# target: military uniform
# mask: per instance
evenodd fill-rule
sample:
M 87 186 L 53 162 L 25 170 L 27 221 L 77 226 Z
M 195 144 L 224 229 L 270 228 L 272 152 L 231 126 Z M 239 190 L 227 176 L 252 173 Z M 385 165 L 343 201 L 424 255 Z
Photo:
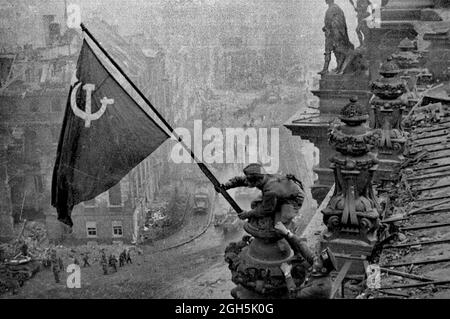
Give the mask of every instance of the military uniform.
M 301 299 L 330 299 L 332 287 L 332 281 L 329 274 L 322 276 L 312 276 L 308 278 L 304 285 L 301 286 L 299 290 L 293 292 L 292 298 Z
M 130 251 L 128 250 L 126 253 L 126 261 L 127 265 L 128 263 L 132 264 L 131 255 Z
M 115 256 L 113 255 L 112 254 L 109 258 L 109 265 L 113 268 L 116 273 L 117 271 L 117 260 Z
M 265 179 L 263 183 L 259 188 L 262 192 L 262 197 L 260 205 L 252 205 L 255 207 L 247 213 L 250 215 L 257 217 L 274 216 L 274 222 L 276 223 L 280 221 L 287 226 L 297 214 L 303 203 L 304 199 L 304 192 L 299 184 L 294 182 L 290 177 L 273 174 L 265 174 Z M 240 177 L 235 177 L 222 186 L 226 189 L 230 189 L 240 187 L 252 187 L 247 176 Z
M 89 266 L 90 268 L 90 264 L 88 259 L 88 255 L 87 254 L 83 256 L 83 267 L 85 267 Z
M 296 255 L 304 258 L 313 268 L 312 272 L 301 287 L 297 287 L 294 281 L 290 274 L 286 276 L 286 284 L 289 290 L 290 298 L 297 299 L 331 299 L 332 282 L 330 274 L 332 270 L 336 268 L 335 261 L 322 265 L 320 270 L 313 266 L 317 257 L 311 252 L 305 243 L 301 242 L 299 238 L 293 235 L 285 237 Z M 322 270 L 326 268 L 326 272 Z
M 108 273 L 108 268 L 107 270 L 108 263 L 106 257 L 107 256 L 103 253 L 101 257 L 101 263 L 100 261 L 104 275 L 107 275 Z
M 120 254 L 119 259 L 119 267 L 120 267 L 124 266 L 126 258 L 126 252 L 124 251 Z

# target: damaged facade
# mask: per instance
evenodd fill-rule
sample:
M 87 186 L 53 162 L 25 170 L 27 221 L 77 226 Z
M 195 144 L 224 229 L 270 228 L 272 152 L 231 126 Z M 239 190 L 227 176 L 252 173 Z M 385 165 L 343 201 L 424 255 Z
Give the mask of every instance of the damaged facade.
M 9 17 L 8 24 L 13 25 L 21 21 L 12 21 L 16 16 L 31 15 L 39 27 L 33 29 L 35 40 L 29 42 L 19 34 L 20 28 L 9 34 L 8 43 L 2 43 L 2 52 L 0 56 L 0 129 L 1 133 L 0 170 L 2 184 L 0 190 L 2 201 L 0 216 L 1 237 L 10 238 L 13 233 L 13 224 L 25 219 L 46 221 L 50 239 L 58 240 L 70 238 L 76 241 L 97 240 L 115 240 L 132 241 L 138 227 L 142 226 L 146 211 L 159 188 L 161 176 L 166 176 L 168 146 L 164 145 L 136 168 L 115 187 L 91 201 L 77 206 L 73 213 L 74 227 L 72 235 L 66 235 L 64 228 L 56 219 L 56 212 L 51 205 L 51 181 L 59 136 L 69 89 L 75 68 L 81 41 L 81 33 L 57 22 L 64 21 L 64 3 L 58 2 L 53 8 L 45 6 L 36 11 L 32 5 L 11 5 L 0 8 L 1 15 Z M 161 48 L 155 43 L 148 43 L 145 49 L 137 47 L 117 34 L 114 27 L 97 20 L 92 20 L 91 27 L 106 44 L 108 52 L 119 61 L 124 70 L 160 110 L 164 117 L 171 118 L 170 90 L 165 74 L 164 55 Z M 15 37 L 23 39 L 24 43 L 12 41 Z
M 2 133 L 2 162 L 2 179 L 1 195 L 4 199 L 1 212 L 3 219 L 13 218 L 15 223 L 22 219 L 44 218 L 44 213 L 50 209 L 50 195 L 51 177 L 61 124 L 67 96 L 67 91 L 76 61 L 76 53 L 79 42 L 79 36 L 69 30 L 62 30 L 55 13 L 59 9 L 63 12 L 65 6 L 43 6 L 38 11 L 35 3 L 20 1 L 6 3 L 0 9 L 2 17 L 2 38 L 0 58 L 0 129 Z M 12 232 L 2 231 L 2 237 L 10 237 Z M 8 223 L 1 224 L 11 230 Z M 31 38 L 29 29 L 35 31 Z M 36 26 L 30 27 L 30 23 Z

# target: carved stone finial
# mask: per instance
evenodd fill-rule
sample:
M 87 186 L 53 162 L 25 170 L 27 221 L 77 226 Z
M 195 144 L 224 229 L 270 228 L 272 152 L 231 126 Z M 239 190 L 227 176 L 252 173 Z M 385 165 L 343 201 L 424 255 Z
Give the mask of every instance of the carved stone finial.
M 359 104 L 357 98 L 351 98 L 349 103 L 343 108 L 340 114 L 340 119 L 344 124 L 333 128 L 329 135 L 330 144 L 338 151 L 331 159 L 333 169 L 335 173 L 335 192 L 328 205 L 322 212 L 324 216 L 324 222 L 327 226 L 327 230 L 324 234 L 324 238 L 328 242 L 351 239 L 358 240 L 372 246 L 376 239 L 376 231 L 379 226 L 379 215 L 377 209 L 377 203 L 373 193 L 371 181 L 378 162 L 375 155 L 370 152 L 376 140 L 372 131 L 364 123 L 368 120 L 368 115 L 363 106 Z
M 399 49 L 403 51 L 412 51 L 417 49 L 417 46 L 415 41 L 408 39 L 410 38 L 406 38 L 402 40 L 398 46 Z
M 375 96 L 371 101 L 371 106 L 374 111 L 374 131 L 376 138 L 380 162 L 380 166 L 375 179 L 382 181 L 394 181 L 399 177 L 397 172 L 399 166 L 404 159 L 403 155 L 405 148 L 407 134 L 403 131 L 402 124 L 402 115 L 408 103 L 401 96 L 407 92 L 407 86 L 404 80 L 400 78 L 399 74 L 400 70 L 397 64 L 391 58 L 381 66 L 380 73 L 383 77 L 371 83 L 371 88 L 372 92 Z
M 365 122 L 369 119 L 369 116 L 362 106 L 358 102 L 358 98 L 359 97 L 355 96 L 350 98 L 350 103 L 344 106 L 340 113 L 339 117 L 341 121 L 350 126 L 356 126 L 361 124 Z
M 407 87 L 405 81 L 401 79 L 399 75 L 401 71 L 398 66 L 391 57 L 381 66 L 379 74 L 383 77 L 372 82 L 370 86 L 372 91 L 379 99 L 384 100 L 395 100 L 402 95 L 407 92 Z
M 391 78 L 396 76 L 401 72 L 400 69 L 397 64 L 393 61 L 392 57 L 387 58 L 387 62 L 383 63 L 380 69 L 380 72 L 379 72 L 383 77 L 387 78 Z

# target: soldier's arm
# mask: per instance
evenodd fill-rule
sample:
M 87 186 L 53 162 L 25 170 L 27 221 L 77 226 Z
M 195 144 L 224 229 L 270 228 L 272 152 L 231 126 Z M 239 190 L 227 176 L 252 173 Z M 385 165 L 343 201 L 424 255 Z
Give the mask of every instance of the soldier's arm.
M 283 273 L 285 280 L 286 286 L 288 290 L 289 294 L 289 298 L 292 299 L 297 295 L 298 288 L 297 287 L 294 280 L 291 275 L 292 265 L 285 263 L 283 263 L 280 267 Z
M 290 299 L 294 299 L 296 296 L 298 292 L 298 289 L 295 283 L 293 278 L 290 275 L 289 277 L 285 277 L 285 282 L 289 293 L 289 297 Z
M 241 187 L 249 187 L 249 184 L 246 177 L 244 176 L 239 176 L 231 179 L 222 186 L 226 189 L 226 190 Z
M 305 194 L 304 190 L 300 190 L 300 192 L 297 198 L 298 198 L 299 207 L 301 208 L 303 205 L 305 198 Z
M 263 217 L 273 215 L 274 212 L 277 205 L 278 197 L 276 193 L 271 191 L 268 191 L 263 193 L 263 200 L 262 205 L 259 205 L 255 208 L 250 211 L 249 210 L 249 215 L 251 215 L 257 217 Z
M 300 238 L 294 235 L 287 235 L 289 236 L 285 236 L 285 237 L 295 254 L 298 255 L 302 256 L 310 265 L 313 265 L 315 256 L 313 252 L 309 249 L 305 243 L 300 240 Z

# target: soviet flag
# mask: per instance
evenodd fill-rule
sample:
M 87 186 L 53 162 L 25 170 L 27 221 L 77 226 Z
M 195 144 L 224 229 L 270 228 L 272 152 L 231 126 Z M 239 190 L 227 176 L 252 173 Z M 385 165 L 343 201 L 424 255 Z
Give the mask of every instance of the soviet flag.
M 90 200 L 117 184 L 125 175 L 158 148 L 170 135 L 162 127 L 155 116 L 146 111 L 119 83 L 110 71 L 104 66 L 85 39 L 83 43 L 77 65 L 76 76 L 76 82 L 72 84 L 68 99 L 57 151 L 57 156 L 52 179 L 52 204 L 58 211 L 58 220 L 72 227 L 71 213 L 74 206 L 82 202 Z

